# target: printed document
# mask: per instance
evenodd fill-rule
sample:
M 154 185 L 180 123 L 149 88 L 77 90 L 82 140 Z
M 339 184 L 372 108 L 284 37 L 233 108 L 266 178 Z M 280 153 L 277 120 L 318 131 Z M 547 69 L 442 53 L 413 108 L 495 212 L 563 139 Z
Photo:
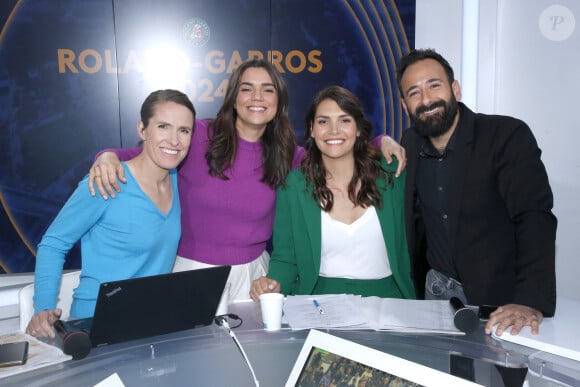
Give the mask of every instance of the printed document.
M 454 312 L 449 301 L 417 300 L 371 297 L 363 297 L 356 295 L 336 294 L 328 295 L 310 295 L 288 296 L 284 303 L 284 321 L 288 323 L 291 329 L 296 330 L 321 328 L 338 329 L 356 329 L 385 330 L 416 333 L 436 333 L 458 335 L 464 334 L 455 327 L 453 322 Z

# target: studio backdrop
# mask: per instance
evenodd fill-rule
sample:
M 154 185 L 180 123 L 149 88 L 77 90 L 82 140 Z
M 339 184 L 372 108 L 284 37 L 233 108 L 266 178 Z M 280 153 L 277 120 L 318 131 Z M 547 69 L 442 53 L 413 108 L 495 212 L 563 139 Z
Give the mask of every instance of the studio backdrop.
M 374 134 L 387 133 L 398 139 L 407 124 L 396 88 L 395 62 L 413 46 L 415 0 L 68 0 L 1 0 L 0 5 L 0 208 L 0 273 L 33 271 L 37 246 L 45 230 L 89 168 L 97 152 L 105 148 L 137 146 L 138 140 L 135 128 L 139 118 L 140 105 L 149 93 L 158 89 L 174 88 L 185 92 L 193 102 L 200 118 L 213 118 L 222 103 L 229 76 L 240 63 L 250 58 L 269 59 L 286 79 L 290 96 L 290 116 L 300 142 L 304 134 L 303 117 L 315 91 L 332 84 L 344 86 L 359 96 L 374 126 Z M 68 256 L 65 268 L 80 268 L 78 245 Z

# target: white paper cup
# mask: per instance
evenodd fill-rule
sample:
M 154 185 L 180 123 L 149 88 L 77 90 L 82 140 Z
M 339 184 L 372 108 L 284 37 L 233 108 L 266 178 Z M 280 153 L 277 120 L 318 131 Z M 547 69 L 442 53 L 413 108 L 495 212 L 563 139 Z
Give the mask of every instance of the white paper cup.
M 275 331 L 280 330 L 281 326 L 281 322 L 282 316 L 284 295 L 280 293 L 262 293 L 259 297 L 264 329 L 268 331 Z

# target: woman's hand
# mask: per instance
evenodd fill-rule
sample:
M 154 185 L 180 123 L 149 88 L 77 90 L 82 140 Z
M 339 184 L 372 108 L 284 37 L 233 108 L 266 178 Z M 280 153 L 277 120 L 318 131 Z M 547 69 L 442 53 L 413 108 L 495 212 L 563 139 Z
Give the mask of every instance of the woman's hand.
M 275 280 L 263 276 L 253 281 L 250 293 L 251 298 L 255 301 L 258 301 L 260 294 L 267 293 L 279 293 L 281 290 L 279 282 Z
M 44 310 L 34 315 L 31 319 L 26 329 L 26 333 L 32 336 L 37 337 L 47 337 L 54 338 L 55 336 L 53 326 L 56 321 L 59 320 L 62 313 L 61 309 L 56 309 L 52 310 Z
M 116 193 L 121 191 L 118 181 L 119 180 L 123 183 L 127 182 L 124 173 L 124 169 L 119 159 L 115 153 L 111 152 L 104 152 L 94 162 L 89 171 L 89 178 L 88 180 L 89 190 L 92 196 L 95 196 L 96 192 L 94 186 L 95 183 L 98 190 L 104 200 L 108 199 L 107 193 L 113 198 L 115 198 Z
M 381 138 L 381 150 L 388 164 L 392 163 L 392 156 L 396 157 L 399 162 L 397 170 L 395 176 L 399 177 L 404 170 L 407 162 L 405 149 L 398 143 L 394 139 L 387 135 L 386 135 Z

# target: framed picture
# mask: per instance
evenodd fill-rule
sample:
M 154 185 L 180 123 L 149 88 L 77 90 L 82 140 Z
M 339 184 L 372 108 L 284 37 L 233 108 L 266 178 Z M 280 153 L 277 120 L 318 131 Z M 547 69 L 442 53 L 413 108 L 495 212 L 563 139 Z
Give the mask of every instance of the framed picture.
M 345 385 L 358 387 L 369 386 L 398 386 L 402 387 L 421 386 L 479 386 L 474 383 L 428 367 L 322 332 L 311 329 L 286 383 L 286 387 L 334 386 Z

